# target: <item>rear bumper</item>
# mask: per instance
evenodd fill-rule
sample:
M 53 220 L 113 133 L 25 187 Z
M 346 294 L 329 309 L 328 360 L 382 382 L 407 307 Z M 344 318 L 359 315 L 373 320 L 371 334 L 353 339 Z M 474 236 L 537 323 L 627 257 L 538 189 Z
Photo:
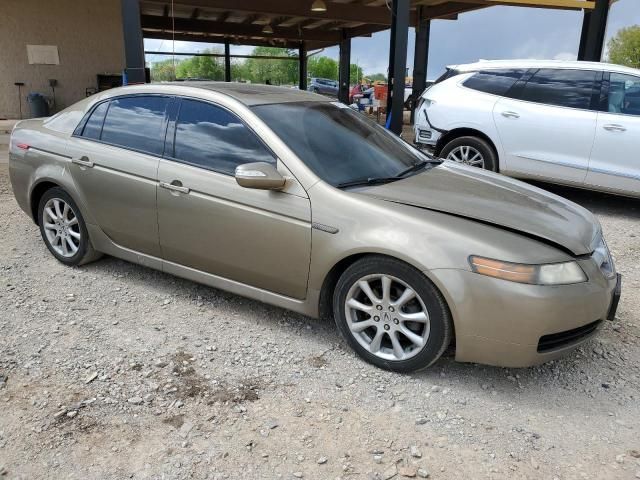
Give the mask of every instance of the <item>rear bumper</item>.
M 422 145 L 435 146 L 440 138 L 442 134 L 439 132 L 430 128 L 429 126 L 416 125 L 414 128 L 415 138 L 415 143 Z
M 567 354 L 596 334 L 606 319 L 614 315 L 619 297 L 620 276 L 606 280 L 591 261 L 587 260 L 582 265 L 589 278 L 588 282 L 573 285 L 553 286 L 525 285 L 492 278 L 461 270 L 437 270 L 430 273 L 446 297 L 454 319 L 456 342 L 456 360 L 506 367 L 525 367 L 543 363 Z

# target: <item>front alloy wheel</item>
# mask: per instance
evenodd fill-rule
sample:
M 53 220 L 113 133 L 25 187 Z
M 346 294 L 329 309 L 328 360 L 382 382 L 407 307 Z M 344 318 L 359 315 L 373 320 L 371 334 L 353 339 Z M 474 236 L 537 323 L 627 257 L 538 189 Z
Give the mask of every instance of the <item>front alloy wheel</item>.
M 396 361 L 409 359 L 417 354 L 427 342 L 430 331 L 429 315 L 426 307 L 417 293 L 401 280 L 391 275 L 374 274 L 362 277 L 350 288 L 345 304 L 345 314 L 350 331 L 359 343 L 372 354 L 384 360 Z
M 334 317 L 339 330 L 351 347 L 365 360 L 381 368 L 399 372 L 409 372 L 428 367 L 438 359 L 450 343 L 453 328 L 449 311 L 442 295 L 427 277 L 410 265 L 390 257 L 372 255 L 360 259 L 347 268 L 338 281 L 333 298 Z

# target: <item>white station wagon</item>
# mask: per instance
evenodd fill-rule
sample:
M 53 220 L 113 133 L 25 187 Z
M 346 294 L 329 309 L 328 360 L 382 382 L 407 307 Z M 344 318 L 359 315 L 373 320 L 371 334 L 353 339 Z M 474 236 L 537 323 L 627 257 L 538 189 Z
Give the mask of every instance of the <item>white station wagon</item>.
M 511 61 L 488 61 L 449 67 L 444 75 L 423 93 L 416 115 L 415 134 L 418 145 L 434 148 L 438 156 L 516 177 L 534 179 L 631 196 L 640 197 L 640 84 L 640 70 L 610 64 L 585 62 L 515 60 Z

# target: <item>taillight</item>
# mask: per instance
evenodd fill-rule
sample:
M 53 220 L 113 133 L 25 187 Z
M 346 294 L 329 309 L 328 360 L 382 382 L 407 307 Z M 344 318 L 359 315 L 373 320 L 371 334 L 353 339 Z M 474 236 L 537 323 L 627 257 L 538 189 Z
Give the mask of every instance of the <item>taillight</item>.
M 25 150 L 27 150 L 31 147 L 27 144 L 23 143 L 18 143 L 17 142 L 16 147 Z

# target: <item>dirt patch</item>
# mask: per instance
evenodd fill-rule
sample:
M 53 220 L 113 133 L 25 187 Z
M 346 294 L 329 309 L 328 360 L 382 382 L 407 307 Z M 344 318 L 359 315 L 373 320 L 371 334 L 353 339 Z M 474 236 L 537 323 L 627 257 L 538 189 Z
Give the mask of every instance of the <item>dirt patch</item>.
M 175 428 L 175 429 L 179 429 L 184 423 L 185 419 L 184 415 L 176 415 L 171 417 L 163 419 L 162 422 L 171 426 Z
M 308 357 L 307 361 L 311 366 L 316 368 L 320 368 L 324 367 L 328 365 L 328 362 L 324 356 L 324 354 L 321 355 Z
M 256 380 L 245 380 L 236 385 L 230 385 L 226 383 L 220 384 L 217 390 L 212 393 L 208 401 L 209 404 L 219 403 L 226 404 L 240 404 L 246 402 L 254 402 L 259 400 L 259 382 Z

